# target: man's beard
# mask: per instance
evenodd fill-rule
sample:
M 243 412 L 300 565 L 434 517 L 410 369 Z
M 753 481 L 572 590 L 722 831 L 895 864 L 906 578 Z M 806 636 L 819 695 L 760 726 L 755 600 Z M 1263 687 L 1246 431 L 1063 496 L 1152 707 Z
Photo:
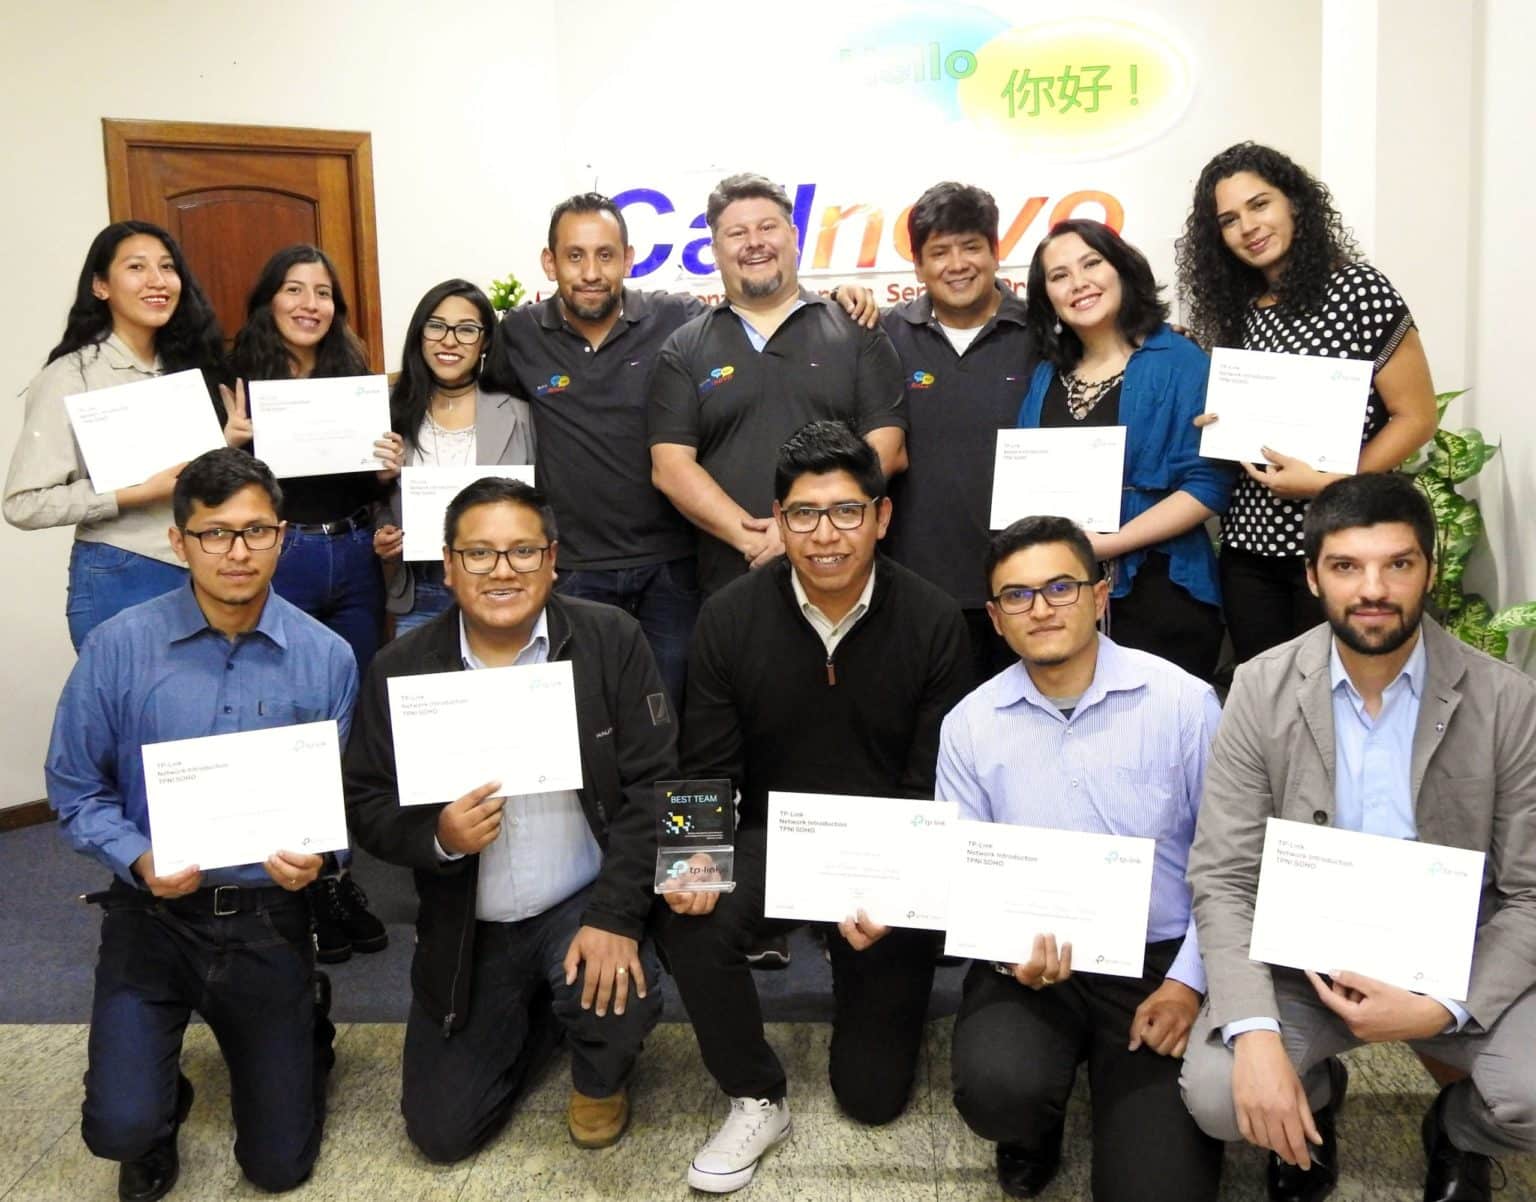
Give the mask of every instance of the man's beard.
M 1338 616 L 1332 607 L 1324 607 L 1328 622 L 1339 641 L 1358 654 L 1369 656 L 1389 655 L 1397 651 L 1409 641 L 1419 628 L 1423 612 L 1423 600 L 1409 612 L 1398 606 L 1390 606 L 1399 616 L 1399 625 L 1395 628 L 1376 628 L 1368 635 L 1349 624 L 1349 611 Z
M 600 301 L 587 303 L 562 295 L 561 300 L 579 319 L 586 321 L 603 321 L 613 312 L 620 302 L 620 294 L 616 291 L 611 291 Z
M 753 299 L 761 299 L 769 297 L 778 292 L 784 285 L 784 276 L 782 271 L 778 271 L 772 276 L 765 280 L 743 279 L 741 285 L 744 296 Z

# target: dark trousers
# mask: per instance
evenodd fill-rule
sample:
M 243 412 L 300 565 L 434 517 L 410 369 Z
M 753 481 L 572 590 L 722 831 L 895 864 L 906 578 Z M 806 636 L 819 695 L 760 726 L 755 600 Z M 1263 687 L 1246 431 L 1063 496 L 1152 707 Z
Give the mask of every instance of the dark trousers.
M 506 1123 L 523 1093 L 556 1048 L 562 1032 L 571 1049 L 573 1088 L 590 1097 L 608 1097 L 626 1085 L 645 1038 L 661 1016 L 660 969 L 650 945 L 642 945 L 641 958 L 648 986 L 646 999 L 637 999 L 632 987 L 623 1015 L 580 1009 L 582 975 L 567 987 L 563 959 L 578 929 L 591 889 L 585 889 L 544 913 L 516 923 L 477 922 L 474 936 L 472 978 L 467 1025 L 445 1037 L 441 1026 L 414 1000 L 407 1024 L 403 1061 L 402 1110 L 410 1140 L 431 1160 L 446 1164 L 469 1156 Z
M 973 663 L 973 686 L 978 686 L 1020 660 L 1019 657 L 996 631 L 985 608 L 973 609 L 962 610 L 966 623 Z
M 1268 557 L 1224 546 L 1218 560 L 1225 613 L 1237 663 L 1243 663 L 1266 650 L 1294 638 L 1325 620 L 1321 606 L 1307 586 L 1304 557 Z
M 1135 1008 L 1159 986 L 1182 941 L 1172 940 L 1148 945 L 1146 972 L 1141 980 L 1077 972 L 1063 983 L 1036 992 L 996 972 L 988 963 L 976 962 L 968 973 L 953 1036 L 952 1077 L 956 1107 L 976 1135 L 995 1142 L 1037 1147 L 1062 1122 L 1078 1065 L 1086 1061 L 1092 1093 L 1092 1195 L 1096 1202 L 1200 1202 L 1217 1198 L 1223 1146 L 1203 1134 L 1183 1106 L 1179 1092 L 1180 1061 L 1145 1049 L 1126 1051 Z
M 1165 553 L 1151 552 L 1141 562 L 1127 595 L 1110 601 L 1108 634 L 1116 643 L 1162 657 L 1203 680 L 1210 680 L 1217 669 L 1224 633 L 1221 610 L 1198 600 L 1169 578 L 1169 558 Z
M 343 637 L 352 649 L 361 679 L 383 640 L 384 592 L 381 567 L 372 547 L 372 531 L 366 528 L 333 535 L 316 532 L 304 532 L 288 529 L 271 587 L 281 596 Z
M 175 902 L 155 904 L 148 895 L 115 882 L 103 918 L 91 1022 L 81 1135 L 94 1155 L 118 1161 L 137 1160 L 172 1133 L 178 1090 L 179 1059 L 185 1027 L 194 1010 L 203 1017 L 217 1040 L 229 1070 L 237 1163 L 254 1184 L 271 1192 L 293 1188 L 308 1176 L 318 1154 L 323 1124 L 325 1079 L 333 1058 L 334 1026 L 316 1014 L 312 984 L 313 954 L 308 910 L 303 895 L 278 893 L 270 907 L 226 917 L 193 912 Z
M 659 906 L 661 947 L 693 1026 L 705 1065 L 723 1091 L 731 1097 L 784 1098 L 787 1088 L 785 1070 L 765 1038 L 758 996 L 745 953 L 763 928 L 785 926 L 763 918 L 766 831 L 756 827 L 737 831 L 735 857 L 736 890 L 721 894 L 715 910 L 707 916 L 679 916 Z M 895 929 L 867 950 L 855 952 L 835 930 L 827 938 L 835 993 L 829 1072 L 833 1092 L 845 1113 L 868 1125 L 889 1122 L 905 1109 L 917 1069 L 938 942 L 933 932 Z
M 612 604 L 628 611 L 639 623 L 656 660 L 658 669 L 676 712 L 682 712 L 689 646 L 701 603 L 695 561 L 692 557 L 639 567 L 609 570 L 560 570 L 557 590 L 566 595 Z

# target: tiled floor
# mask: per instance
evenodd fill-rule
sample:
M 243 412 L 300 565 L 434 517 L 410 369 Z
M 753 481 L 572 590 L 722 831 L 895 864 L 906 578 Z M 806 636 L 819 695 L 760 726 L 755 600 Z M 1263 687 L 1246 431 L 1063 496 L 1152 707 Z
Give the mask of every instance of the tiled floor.
M 312 1180 L 286 1197 L 366 1202 L 617 1199 L 641 1201 L 693 1198 L 683 1179 L 690 1155 L 724 1113 L 724 1102 L 705 1076 L 688 1026 L 663 1023 L 650 1041 L 633 1087 L 634 1123 L 616 1148 L 584 1153 L 570 1145 L 563 1122 L 568 1080 L 561 1067 L 546 1077 L 508 1129 L 472 1160 L 453 1167 L 432 1166 L 408 1147 L 397 1108 L 401 1026 L 356 1024 L 340 1028 L 325 1145 Z M 953 1110 L 947 1090 L 950 1019 L 930 1024 L 924 1069 L 911 1110 L 888 1128 L 863 1128 L 838 1115 L 825 1076 L 828 1027 L 820 1024 L 771 1025 L 770 1036 L 790 1071 L 794 1138 L 769 1157 L 742 1199 L 897 1202 L 1003 1198 L 992 1179 L 990 1147 L 970 1134 Z M 78 1138 L 78 1110 L 87 1034 L 82 1025 L 0 1026 L 0 1198 L 10 1202 L 107 1202 L 115 1197 L 115 1165 L 92 1158 Z M 1344 1178 L 1335 1196 L 1341 1202 L 1417 1202 L 1422 1162 L 1416 1128 L 1434 1088 L 1412 1058 L 1399 1047 L 1352 1053 L 1350 1101 L 1340 1121 Z M 265 1197 L 242 1179 L 232 1159 L 227 1080 L 217 1051 L 204 1027 L 190 1028 L 183 1064 L 198 1094 L 181 1139 L 183 1175 L 171 1198 L 179 1202 Z M 1067 1161 L 1046 1202 L 1087 1199 L 1087 1108 L 1081 1090 L 1069 1116 Z M 1251 1148 L 1229 1151 L 1224 1198 L 1239 1202 L 1262 1200 L 1261 1159 Z M 1536 1159 L 1506 1162 L 1509 1184 L 1499 1197 L 1509 1202 L 1536 1199 Z

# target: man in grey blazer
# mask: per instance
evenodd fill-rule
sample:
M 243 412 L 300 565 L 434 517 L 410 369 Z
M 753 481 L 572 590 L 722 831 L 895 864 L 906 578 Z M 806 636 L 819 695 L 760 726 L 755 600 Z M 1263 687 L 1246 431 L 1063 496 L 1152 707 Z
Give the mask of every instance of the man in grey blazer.
M 1338 1177 L 1333 1115 L 1348 1079 L 1337 1054 L 1363 1043 L 1400 1041 L 1469 1075 L 1443 1088 L 1422 1124 L 1428 1167 L 1425 1200 L 1488 1198 L 1490 1156 L 1536 1148 L 1536 681 L 1458 641 L 1422 613 L 1433 571 L 1434 523 L 1428 506 L 1408 477 L 1363 474 L 1330 484 L 1312 503 L 1303 527 L 1308 579 L 1329 621 L 1240 667 L 1216 737 L 1188 871 L 1208 982 L 1208 1001 L 1191 1037 L 1181 1082 L 1186 1103 L 1202 1129 L 1222 1140 L 1244 1139 L 1271 1150 L 1267 1180 L 1270 1199 L 1316 1201 L 1331 1192 Z M 1429 997 L 1345 971 L 1326 977 L 1251 961 L 1248 955 L 1266 821 L 1270 816 L 1487 852 L 1469 996 L 1463 999 Z

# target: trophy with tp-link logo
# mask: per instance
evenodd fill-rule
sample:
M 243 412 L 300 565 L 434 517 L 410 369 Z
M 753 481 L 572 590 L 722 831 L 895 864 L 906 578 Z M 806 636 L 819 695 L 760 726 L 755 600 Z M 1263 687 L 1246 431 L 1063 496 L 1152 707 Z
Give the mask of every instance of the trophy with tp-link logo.
M 658 816 L 658 850 L 655 879 L 655 892 L 733 892 L 735 804 L 731 783 L 728 779 L 660 781 L 655 785 Z

